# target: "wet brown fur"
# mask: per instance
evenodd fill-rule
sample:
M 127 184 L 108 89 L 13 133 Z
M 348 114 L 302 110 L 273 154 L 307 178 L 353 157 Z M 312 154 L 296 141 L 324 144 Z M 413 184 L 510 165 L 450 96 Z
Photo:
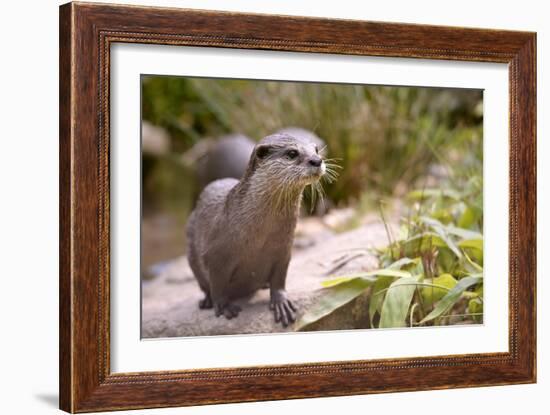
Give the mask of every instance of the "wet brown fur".
M 317 146 L 311 141 L 286 134 L 274 134 L 263 139 L 255 146 L 246 171 L 241 180 L 229 178 L 214 181 L 204 189 L 188 222 L 186 231 L 189 244 L 188 260 L 205 298 L 198 304 L 202 308 L 214 308 L 216 315 L 223 315 L 229 319 L 238 315 L 241 308 L 233 303 L 235 299 L 251 295 L 260 288 L 269 286 L 271 299 L 270 308 L 274 310 L 275 320 L 285 326 L 295 320 L 296 307 L 288 298 L 285 288 L 287 270 L 290 259 L 294 233 L 304 188 L 308 185 L 315 185 L 325 172 L 324 163 L 319 156 Z M 291 159 L 293 149 L 298 155 Z

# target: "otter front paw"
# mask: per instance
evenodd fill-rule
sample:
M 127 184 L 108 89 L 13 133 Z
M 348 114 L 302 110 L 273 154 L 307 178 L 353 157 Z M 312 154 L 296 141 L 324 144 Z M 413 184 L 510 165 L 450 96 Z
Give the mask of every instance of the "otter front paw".
M 288 325 L 296 320 L 296 315 L 297 307 L 286 297 L 286 292 L 282 291 L 274 294 L 271 299 L 270 306 L 274 313 L 275 321 L 277 323 L 281 322 L 284 328 L 288 326 Z
M 237 305 L 230 303 L 226 303 L 222 304 L 216 303 L 215 305 L 214 303 L 214 308 L 216 317 L 223 315 L 228 319 L 231 319 L 238 316 L 239 312 L 241 311 L 241 307 Z

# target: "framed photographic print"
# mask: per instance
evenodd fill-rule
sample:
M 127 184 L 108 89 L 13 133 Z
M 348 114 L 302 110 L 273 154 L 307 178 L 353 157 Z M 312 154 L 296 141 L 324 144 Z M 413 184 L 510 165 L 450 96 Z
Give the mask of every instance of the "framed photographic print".
M 536 34 L 524 32 L 81 3 L 70 3 L 60 7 L 60 407 L 68 413 L 525 383 L 536 381 L 536 161 Z

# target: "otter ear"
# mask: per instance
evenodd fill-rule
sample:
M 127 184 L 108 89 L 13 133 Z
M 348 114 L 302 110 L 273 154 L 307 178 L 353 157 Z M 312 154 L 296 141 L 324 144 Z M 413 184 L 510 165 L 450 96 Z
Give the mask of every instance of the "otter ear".
M 256 146 L 253 151 L 250 158 L 249 167 L 247 171 L 249 175 L 256 170 L 259 160 L 265 159 L 270 153 L 272 151 L 272 147 L 270 145 L 262 144 Z
M 270 153 L 272 149 L 272 147 L 268 145 L 258 145 L 256 148 L 255 153 L 256 157 L 260 159 L 263 159 L 267 157 Z

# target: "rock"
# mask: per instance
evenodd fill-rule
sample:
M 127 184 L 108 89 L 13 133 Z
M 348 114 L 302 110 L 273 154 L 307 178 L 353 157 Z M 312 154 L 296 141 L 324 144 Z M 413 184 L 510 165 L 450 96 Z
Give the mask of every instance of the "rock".
M 183 164 L 196 170 L 197 178 L 200 190 L 202 189 L 209 183 L 215 180 L 229 177 L 233 178 L 240 179 L 246 170 L 255 144 L 255 142 L 246 136 L 241 134 L 229 134 L 216 139 L 202 139 L 189 150 L 183 154 L 182 159 Z
M 167 154 L 170 148 L 170 137 L 166 130 L 160 127 L 153 125 L 146 121 L 142 121 L 142 152 L 155 156 L 159 156 Z
M 330 229 L 317 217 L 310 217 L 304 216 L 298 221 L 295 233 L 293 248 L 295 250 L 303 250 L 312 247 L 319 242 L 327 239 L 333 236 L 334 232 Z
M 367 289 L 363 294 L 338 309 L 337 312 L 334 312 L 301 329 L 301 331 L 316 331 L 362 329 L 370 328 L 370 320 L 368 314 L 368 308 L 371 289 Z
M 292 325 L 286 328 L 274 322 L 273 314 L 269 308 L 269 289 L 260 290 L 251 297 L 237 302 L 243 308 L 237 319 L 229 320 L 215 317 L 213 310 L 199 310 L 198 303 L 203 296 L 187 263 L 186 257 L 183 256 L 166 265 L 161 275 L 154 279 L 143 283 L 142 320 L 142 336 L 146 338 L 258 333 L 270 333 L 295 330 Z M 381 222 L 369 224 L 348 232 L 317 239 L 312 246 L 295 251 L 290 264 L 287 280 L 287 291 L 299 308 L 299 317 L 324 293 L 320 283 L 327 278 L 354 272 L 375 269 L 378 265 L 376 259 L 364 249 L 386 245 L 385 229 Z M 359 297 L 357 304 L 350 304 L 346 312 L 326 317 L 313 327 L 317 330 L 327 330 L 357 328 L 368 320 L 365 313 L 368 308 L 364 298 Z M 337 266 L 337 271 L 330 272 Z
M 329 227 L 333 229 L 337 229 L 344 226 L 348 223 L 354 218 L 356 214 L 356 210 L 352 208 L 344 208 L 340 209 L 334 209 L 329 212 L 323 216 L 323 223 Z

